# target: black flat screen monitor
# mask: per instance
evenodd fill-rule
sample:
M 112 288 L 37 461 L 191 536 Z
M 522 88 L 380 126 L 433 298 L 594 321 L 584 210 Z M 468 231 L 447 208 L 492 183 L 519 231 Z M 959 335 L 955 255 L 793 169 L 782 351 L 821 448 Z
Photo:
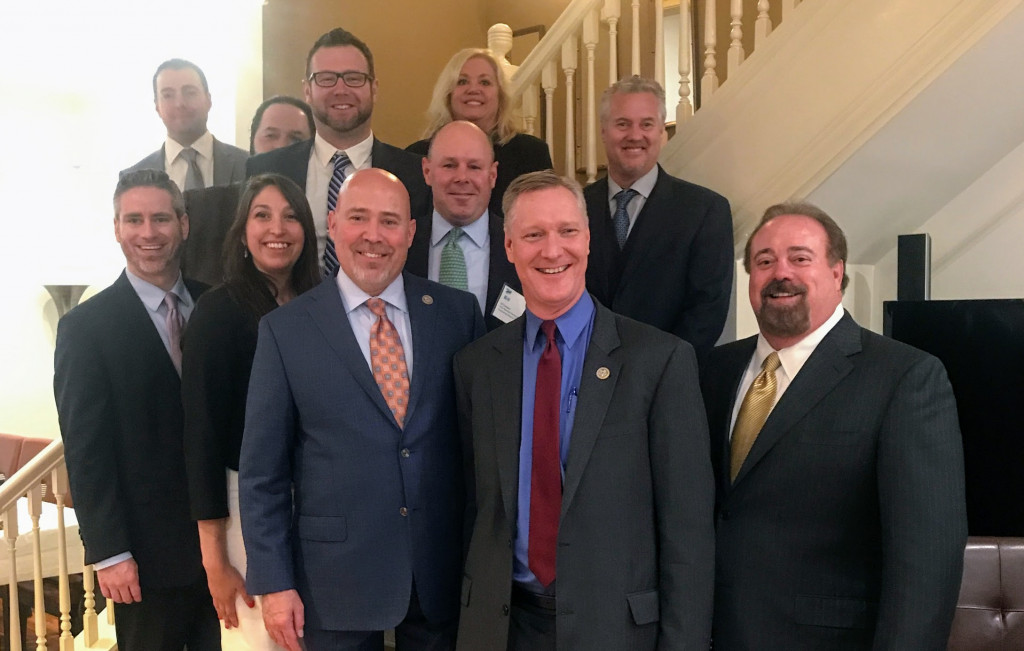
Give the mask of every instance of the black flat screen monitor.
M 1024 299 L 993 299 L 989 300 L 891 301 L 884 303 L 885 334 L 935 355 L 944 363 L 955 393 L 964 445 L 969 535 L 1004 536 L 1024 536 Z

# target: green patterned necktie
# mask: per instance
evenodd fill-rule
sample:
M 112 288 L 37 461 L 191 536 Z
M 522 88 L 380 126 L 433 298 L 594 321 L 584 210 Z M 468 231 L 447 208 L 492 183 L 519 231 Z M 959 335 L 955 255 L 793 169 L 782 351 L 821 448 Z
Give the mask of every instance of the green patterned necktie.
M 468 290 L 466 260 L 458 241 L 464 233 L 460 227 L 453 227 L 449 232 L 447 241 L 441 252 L 441 257 L 439 277 L 439 282 L 443 284 L 457 289 Z

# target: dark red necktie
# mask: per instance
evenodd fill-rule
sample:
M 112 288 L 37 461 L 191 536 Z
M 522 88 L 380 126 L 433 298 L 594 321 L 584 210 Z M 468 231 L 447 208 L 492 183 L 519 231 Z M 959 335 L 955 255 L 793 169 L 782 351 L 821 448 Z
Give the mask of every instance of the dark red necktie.
M 561 360 L 555 340 L 556 324 L 551 320 L 542 322 L 541 328 L 547 338 L 546 345 L 538 363 L 534 406 L 528 563 L 531 570 L 545 588 L 555 580 L 557 537 L 562 495 L 559 435 Z

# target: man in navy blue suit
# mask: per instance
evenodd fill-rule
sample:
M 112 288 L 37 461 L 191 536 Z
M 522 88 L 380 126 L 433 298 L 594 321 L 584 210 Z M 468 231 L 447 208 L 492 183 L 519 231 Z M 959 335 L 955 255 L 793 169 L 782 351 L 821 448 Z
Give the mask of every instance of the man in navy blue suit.
M 306 649 L 382 649 L 384 629 L 395 628 L 398 649 L 452 649 L 458 610 L 464 493 L 451 364 L 453 354 L 485 331 L 482 316 L 474 295 L 401 272 L 417 226 L 410 216 L 409 194 L 397 177 L 381 169 L 360 170 L 346 180 L 328 223 L 340 264 L 338 275 L 262 319 L 252 372 L 240 464 L 240 502 L 248 563 L 247 586 L 251 594 L 263 595 L 264 622 L 275 641 L 293 651 L 303 637 Z

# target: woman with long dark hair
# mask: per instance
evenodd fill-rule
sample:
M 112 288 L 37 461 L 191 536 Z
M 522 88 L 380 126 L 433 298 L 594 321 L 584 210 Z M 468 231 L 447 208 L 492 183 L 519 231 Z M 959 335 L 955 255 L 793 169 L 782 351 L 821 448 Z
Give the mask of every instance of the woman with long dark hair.
M 260 610 L 244 588 L 245 556 L 238 513 L 237 471 L 244 426 L 248 382 L 256 346 L 258 322 L 262 316 L 320 282 L 315 229 L 309 205 L 302 190 L 288 178 L 273 173 L 251 177 L 243 190 L 233 223 L 225 239 L 224 254 L 225 283 L 203 294 L 190 320 L 184 343 L 182 370 L 182 397 L 185 414 L 185 453 L 192 515 L 198 522 L 204 567 L 213 601 L 222 622 L 224 644 L 231 637 L 241 637 L 250 649 L 277 649 L 264 627 Z

